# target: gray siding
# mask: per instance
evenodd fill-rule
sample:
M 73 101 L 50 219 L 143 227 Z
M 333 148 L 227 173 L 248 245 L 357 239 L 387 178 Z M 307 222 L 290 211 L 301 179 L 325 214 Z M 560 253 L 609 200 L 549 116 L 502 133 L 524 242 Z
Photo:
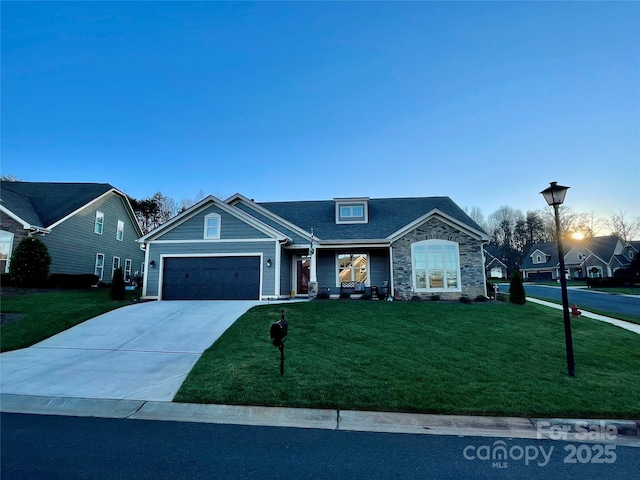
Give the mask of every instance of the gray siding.
M 291 276 L 292 272 L 292 257 L 289 251 L 283 248 L 281 252 L 281 260 L 280 283 L 280 287 L 281 295 L 285 296 L 289 295 L 292 288 L 292 280 Z
M 221 217 L 221 224 L 220 239 L 270 238 L 266 234 L 214 205 L 200 212 L 158 237 L 156 240 L 187 240 L 204 239 L 204 220 L 206 215 L 212 213 L 218 213 Z
M 263 262 L 261 266 L 262 278 L 262 296 L 275 295 L 275 267 L 266 267 L 266 261 L 270 258 L 275 262 L 275 249 L 280 248 L 278 242 L 274 240 L 261 242 L 223 242 L 171 243 L 167 244 L 150 242 L 147 247 L 149 252 L 149 262 L 155 261 L 155 268 L 148 268 L 146 274 L 146 297 L 157 297 L 158 293 L 161 270 L 161 264 L 160 259 L 161 255 L 189 255 L 196 256 L 200 255 L 247 254 L 263 253 Z
M 287 236 L 292 239 L 293 243 L 298 245 L 303 244 L 308 244 L 309 240 L 296 233 L 289 229 L 274 221 L 261 214 L 252 208 L 241 202 L 240 202 L 235 205 L 235 207 L 243 211 L 256 218 L 262 222 L 274 228 L 283 234 Z
M 132 260 L 132 275 L 139 269 L 144 259 L 144 253 L 137 242 L 138 232 L 128 213 L 128 208 L 120 195 L 113 193 L 88 206 L 52 229 L 50 233 L 41 238 L 47 246 L 52 259 L 50 273 L 81 274 L 94 273 L 95 268 L 96 254 L 101 253 L 105 255 L 103 282 L 111 282 L 113 258 L 120 257 L 120 266 L 124 269 L 126 259 Z M 95 218 L 98 210 L 104 213 L 103 234 L 94 234 Z M 120 241 L 116 239 L 117 224 L 118 220 L 124 221 L 124 240 Z

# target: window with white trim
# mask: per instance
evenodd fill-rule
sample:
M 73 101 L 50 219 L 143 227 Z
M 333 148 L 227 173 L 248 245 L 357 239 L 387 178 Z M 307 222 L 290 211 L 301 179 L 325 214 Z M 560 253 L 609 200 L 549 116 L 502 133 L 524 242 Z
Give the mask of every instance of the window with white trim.
M 9 265 L 12 252 L 13 242 L 14 238 L 14 234 L 10 232 L 6 231 L 0 231 L 0 273 L 5 273 L 9 271 Z
M 120 258 L 114 256 L 113 258 L 112 277 L 113 279 L 113 276 L 118 268 L 120 268 Z
M 119 241 L 123 241 L 124 237 L 124 222 L 120 220 L 117 221 L 116 239 Z
M 337 286 L 344 282 L 354 282 L 368 284 L 368 259 L 367 254 L 361 253 L 356 253 L 352 254 L 337 254 Z
M 336 224 L 368 223 L 368 210 L 366 201 L 352 201 L 336 201 Z
M 99 281 L 103 281 L 104 261 L 105 257 L 104 254 L 98 253 L 96 256 L 95 266 L 94 270 L 94 274 L 98 276 Z
M 204 239 L 220 239 L 221 221 L 221 216 L 216 213 L 212 213 L 205 216 L 204 223 Z
M 412 244 L 411 248 L 414 292 L 430 292 L 437 291 L 441 292 L 461 290 L 459 252 L 459 245 L 455 242 L 444 240 L 426 240 Z
M 124 280 L 126 281 L 130 281 L 131 279 L 132 262 L 131 259 L 126 259 L 125 261 Z
M 96 214 L 94 228 L 94 233 L 102 235 L 103 231 L 104 223 L 104 213 L 100 211 L 96 211 Z

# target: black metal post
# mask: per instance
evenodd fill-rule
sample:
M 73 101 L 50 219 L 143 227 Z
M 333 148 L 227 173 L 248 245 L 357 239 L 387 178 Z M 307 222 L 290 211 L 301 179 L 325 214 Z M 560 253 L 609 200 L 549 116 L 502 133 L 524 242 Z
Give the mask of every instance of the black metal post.
M 558 205 L 553 205 L 555 214 L 557 245 L 559 257 L 560 279 L 562 297 L 562 301 L 564 321 L 565 339 L 568 373 L 570 377 L 575 377 L 575 370 L 573 349 L 569 310 L 567 287 L 565 272 L 564 252 L 561 233 Z

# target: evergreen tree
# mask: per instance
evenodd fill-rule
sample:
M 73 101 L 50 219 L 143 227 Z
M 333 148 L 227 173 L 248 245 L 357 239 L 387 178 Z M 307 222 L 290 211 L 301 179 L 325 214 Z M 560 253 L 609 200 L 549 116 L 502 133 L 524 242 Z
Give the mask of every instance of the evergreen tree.
M 125 285 L 122 268 L 117 268 L 114 272 L 111 285 L 110 292 L 110 296 L 111 300 L 121 300 L 121 301 L 125 299 Z
M 13 284 L 20 287 L 42 287 L 46 285 L 49 275 L 49 267 L 51 263 L 51 258 L 46 245 L 42 241 L 35 237 L 25 237 L 18 245 L 12 257 L 10 267 L 10 276 Z
M 526 303 L 526 297 L 522 278 L 519 270 L 515 270 L 511 277 L 509 295 L 509 301 L 512 303 L 521 305 Z

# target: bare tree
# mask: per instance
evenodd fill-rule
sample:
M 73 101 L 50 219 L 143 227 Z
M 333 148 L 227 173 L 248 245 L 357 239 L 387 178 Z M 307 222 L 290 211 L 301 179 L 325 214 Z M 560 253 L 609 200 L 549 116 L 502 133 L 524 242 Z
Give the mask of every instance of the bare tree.
M 640 217 L 633 219 L 626 218 L 626 212 L 618 209 L 618 212 L 612 212 L 612 216 L 607 220 L 605 222 L 606 226 L 610 229 L 612 235 L 617 235 L 624 241 L 628 241 L 634 239 L 640 232 Z
M 463 209 L 466 214 L 485 231 L 488 231 L 488 226 L 486 222 L 483 214 L 480 208 L 476 206 L 472 206 L 471 208 L 465 207 Z
M 0 177 L 0 180 L 8 182 L 13 182 L 22 181 L 18 177 L 12 174 L 5 174 Z
M 155 229 L 170 219 L 177 214 L 178 210 L 176 203 L 174 200 L 165 196 L 160 192 L 156 192 L 153 196 L 146 199 L 139 200 L 130 198 L 130 202 L 142 229 L 145 234 Z

